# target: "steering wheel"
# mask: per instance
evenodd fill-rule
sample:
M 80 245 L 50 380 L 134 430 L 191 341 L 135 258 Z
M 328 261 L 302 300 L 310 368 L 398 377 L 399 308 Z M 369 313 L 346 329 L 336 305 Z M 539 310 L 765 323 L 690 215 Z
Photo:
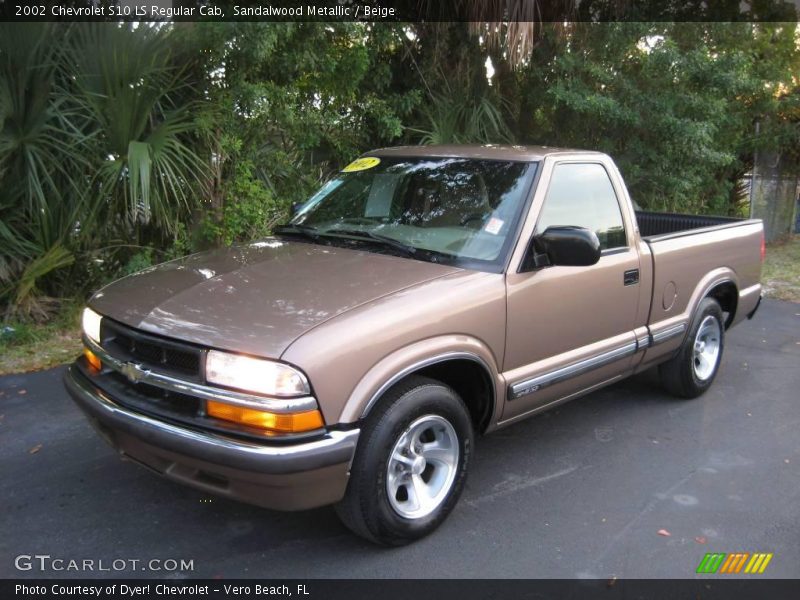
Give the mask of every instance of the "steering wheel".
M 481 224 L 485 219 L 487 215 L 486 213 L 469 213 L 460 219 L 460 226 L 466 226 L 468 222 L 476 221 L 480 221 Z

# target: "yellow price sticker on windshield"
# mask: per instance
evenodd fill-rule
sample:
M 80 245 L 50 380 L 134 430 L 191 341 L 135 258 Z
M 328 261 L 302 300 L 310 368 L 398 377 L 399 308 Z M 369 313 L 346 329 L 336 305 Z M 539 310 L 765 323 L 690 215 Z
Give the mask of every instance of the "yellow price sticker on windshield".
M 344 168 L 341 172 L 353 172 L 360 171 L 372 168 L 376 166 L 380 163 L 380 159 L 376 157 L 363 157 L 353 161 Z

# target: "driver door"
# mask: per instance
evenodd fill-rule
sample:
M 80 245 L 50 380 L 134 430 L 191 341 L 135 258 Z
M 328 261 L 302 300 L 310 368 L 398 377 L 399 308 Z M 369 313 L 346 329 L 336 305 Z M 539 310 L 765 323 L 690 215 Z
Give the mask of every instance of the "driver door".
M 562 161 L 554 165 L 534 231 L 534 236 L 550 226 L 580 226 L 595 231 L 601 243 L 601 258 L 592 266 L 548 266 L 507 274 L 507 341 L 503 373 L 510 384 L 502 419 L 507 421 L 588 391 L 622 376 L 630 370 L 636 348 L 635 331 L 640 299 L 639 256 L 630 227 L 625 223 L 617 191 L 607 169 L 602 162 L 580 161 Z

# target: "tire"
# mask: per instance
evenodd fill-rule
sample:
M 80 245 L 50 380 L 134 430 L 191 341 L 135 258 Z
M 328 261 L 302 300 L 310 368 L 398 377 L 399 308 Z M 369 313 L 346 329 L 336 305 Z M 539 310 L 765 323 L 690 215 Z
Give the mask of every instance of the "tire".
M 718 371 L 724 348 L 724 337 L 723 312 L 718 302 L 713 298 L 708 297 L 702 300 L 694 317 L 687 337 L 677 353 L 671 360 L 660 365 L 659 370 L 663 385 L 673 395 L 688 399 L 696 398 L 706 392 L 712 384 Z
M 335 507 L 338 517 L 354 533 L 376 543 L 389 546 L 401 546 L 430 534 L 444 521 L 456 504 L 464 486 L 474 443 L 474 434 L 469 413 L 460 397 L 449 387 L 433 379 L 412 376 L 389 391 L 369 415 L 362 431 L 344 498 Z

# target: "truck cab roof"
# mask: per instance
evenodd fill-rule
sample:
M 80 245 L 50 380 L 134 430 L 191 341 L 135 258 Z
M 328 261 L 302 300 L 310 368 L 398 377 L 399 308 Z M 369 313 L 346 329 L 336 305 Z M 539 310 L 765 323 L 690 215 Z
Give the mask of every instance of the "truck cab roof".
M 487 160 L 521 161 L 526 162 L 538 161 L 548 156 L 566 154 L 595 154 L 599 156 L 604 156 L 602 153 L 577 149 L 542 146 L 479 144 L 442 144 L 437 145 L 400 146 L 383 148 L 368 152 L 365 156 L 390 157 L 446 157 L 469 158 Z

